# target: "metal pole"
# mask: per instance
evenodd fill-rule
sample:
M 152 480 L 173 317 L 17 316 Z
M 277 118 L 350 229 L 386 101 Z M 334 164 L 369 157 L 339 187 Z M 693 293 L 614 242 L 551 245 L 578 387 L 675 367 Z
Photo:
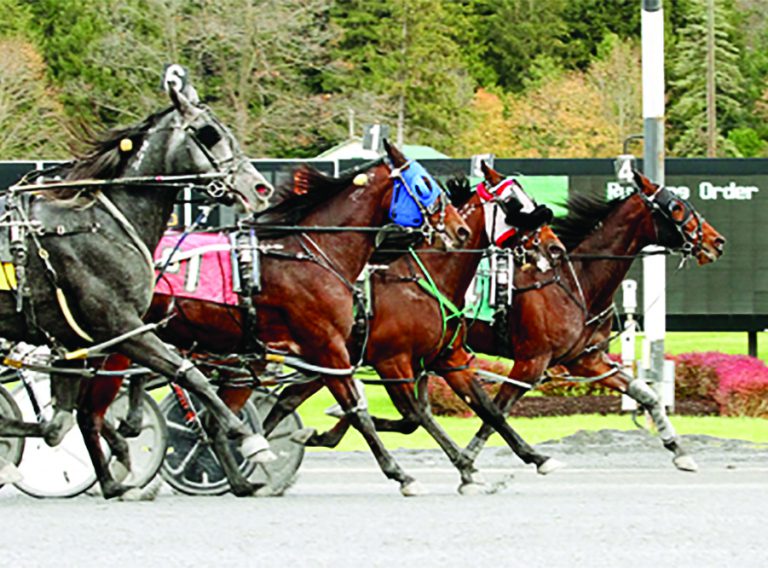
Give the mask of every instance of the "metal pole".
M 715 27 L 714 22 L 715 18 L 714 5 L 714 0 L 707 0 L 707 25 L 706 90 L 707 138 L 707 157 L 712 158 L 717 156 L 717 131 L 716 98 L 715 55 Z
M 665 176 L 664 167 L 665 152 L 664 133 L 665 92 L 664 83 L 664 14 L 661 0 L 643 0 L 642 24 L 642 67 L 644 134 L 644 168 L 646 176 L 655 183 L 663 185 Z M 661 381 L 663 371 L 664 343 L 666 328 L 666 260 L 662 254 L 643 258 L 643 305 L 645 336 L 643 348 L 643 360 L 647 378 L 653 381 Z
M 751 330 L 748 333 L 748 355 L 753 357 L 757 357 L 758 351 L 758 338 L 757 331 Z

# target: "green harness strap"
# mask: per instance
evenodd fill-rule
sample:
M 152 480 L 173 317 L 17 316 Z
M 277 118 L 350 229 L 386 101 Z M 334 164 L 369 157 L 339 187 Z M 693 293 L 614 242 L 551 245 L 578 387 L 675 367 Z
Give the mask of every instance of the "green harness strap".
M 455 319 L 462 320 L 466 312 L 461 310 L 440 291 L 430 274 L 415 251 L 412 248 L 408 250 L 424 275 L 424 278 L 420 278 L 416 281 L 422 289 L 437 300 L 440 311 L 442 327 L 440 343 L 442 343 L 447 331 L 449 321 Z M 461 325 L 457 325 L 453 336 L 448 345 L 452 345 L 455 341 L 460 333 Z M 424 366 L 423 357 L 422 359 L 422 369 Z

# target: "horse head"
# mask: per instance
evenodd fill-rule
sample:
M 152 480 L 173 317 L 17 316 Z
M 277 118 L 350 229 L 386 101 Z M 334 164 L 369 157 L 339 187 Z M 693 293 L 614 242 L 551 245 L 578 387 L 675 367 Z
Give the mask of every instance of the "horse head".
M 471 231 L 436 180 L 416 160 L 408 160 L 396 147 L 385 140 L 384 145 L 391 167 L 390 177 L 393 182 L 390 206 L 390 216 L 395 223 L 407 227 L 420 227 L 430 240 L 436 233 L 444 244 L 450 247 L 459 247 L 471 237 Z
M 153 134 L 167 131 L 171 132 L 165 147 L 165 155 L 161 157 L 166 174 L 206 174 L 210 180 L 205 186 L 205 190 L 211 198 L 227 204 L 235 204 L 240 211 L 255 212 L 265 209 L 274 190 L 272 186 L 256 169 L 251 162 L 243 153 L 237 140 L 208 107 L 200 103 L 195 90 L 185 79 L 184 71 L 178 66 L 170 66 L 166 72 L 164 82 L 172 107 L 163 125 L 158 125 L 148 131 L 135 155 L 134 163 L 140 164 L 145 154 L 152 148 Z M 129 153 L 134 147 L 129 140 L 121 149 Z
M 700 266 L 716 261 L 723 253 L 726 240 L 717 230 L 702 217 L 690 202 L 677 196 L 666 188 L 653 183 L 646 176 L 634 170 L 634 181 L 640 195 L 652 209 L 658 244 L 682 252 L 684 256 L 694 256 Z

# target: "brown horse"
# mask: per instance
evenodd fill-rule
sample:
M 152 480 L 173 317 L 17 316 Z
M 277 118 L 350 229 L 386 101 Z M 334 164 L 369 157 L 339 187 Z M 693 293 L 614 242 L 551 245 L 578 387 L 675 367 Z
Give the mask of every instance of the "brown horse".
M 381 442 L 351 380 L 353 362 L 347 349 L 347 342 L 353 326 L 354 288 L 353 283 L 374 251 L 376 233 L 368 228 L 383 226 L 397 187 L 395 180 L 413 167 L 396 148 L 386 145 L 391 167 L 381 159 L 368 167 L 337 178 L 330 178 L 309 167 L 300 168 L 294 175 L 293 195 L 267 212 L 270 223 L 298 224 L 283 237 L 262 241 L 282 248 L 266 252 L 261 260 L 263 291 L 251 295 L 256 317 L 250 322 L 247 309 L 155 294 L 150 317 L 161 317 L 172 307 L 176 315 L 161 333 L 163 338 L 182 348 L 192 347 L 217 354 L 253 353 L 256 348 L 253 335 L 269 348 L 288 352 L 324 370 L 313 384 L 315 390 L 326 385 L 367 441 L 385 475 L 398 481 L 403 495 L 419 494 L 418 484 L 400 468 Z M 444 238 L 458 244 L 470 237 L 470 230 L 441 192 L 436 202 L 422 210 L 421 230 L 439 233 Z M 217 454 L 229 479 L 237 479 L 238 464 L 221 450 L 228 442 L 215 424 L 207 424 Z M 219 392 L 227 406 L 237 413 L 251 396 L 252 386 L 223 386 Z M 103 416 L 109 396 L 102 393 L 99 402 L 92 391 L 86 394 L 86 406 L 92 415 Z M 251 494 L 255 488 L 247 483 L 230 484 L 237 495 Z M 424 186 L 409 187 L 399 187 L 411 193 L 414 201 L 424 191 Z M 345 231 L 311 232 L 311 227 L 344 227 Z M 100 466 L 100 479 L 109 480 L 109 471 Z M 280 226 L 271 228 L 284 234 Z M 114 380 L 113 393 L 120 381 Z M 95 388 L 108 389 L 103 383 Z
M 499 430 L 504 438 L 523 459 L 534 461 L 543 472 L 557 469 L 557 461 L 535 453 L 506 422 L 468 368 L 474 359 L 464 348 L 464 319 L 459 306 L 463 306 L 466 291 L 477 269 L 478 263 L 490 244 L 486 229 L 483 203 L 478 193 L 460 192 L 470 196 L 459 210 L 473 233 L 464 250 L 437 253 L 425 244 L 394 262 L 385 270 L 373 274 L 372 279 L 373 313 L 364 361 L 377 371 L 395 406 L 404 418 L 397 420 L 373 418 L 377 430 L 410 433 L 423 425 L 461 474 L 461 494 L 476 493 L 482 489 L 474 468 L 465 458 L 456 444 L 433 418 L 426 400 L 426 382 L 415 382 L 426 370 L 444 375 L 449 384 L 475 412 Z M 294 440 L 314 446 L 334 447 L 348 430 L 351 421 L 345 416 L 329 431 L 319 435 L 309 428 L 301 438 L 294 436 Z M 566 250 L 546 226 L 543 238 L 539 230 L 518 233 L 513 241 L 504 244 L 511 247 L 530 247 L 536 239 L 545 242 L 550 256 L 560 257 Z M 284 405 L 275 420 L 292 410 L 314 391 L 314 387 L 306 384 L 291 387 L 293 406 Z M 497 187 L 504 181 L 501 175 L 483 164 L 487 187 Z M 265 425 L 267 432 L 272 425 L 269 418 Z M 451 194 L 455 196 L 459 193 L 453 185 Z M 513 222 L 513 226 L 523 226 L 522 222 Z M 354 348 L 359 351 L 361 346 L 359 341 Z
M 606 351 L 612 323 L 614 295 L 636 257 L 645 246 L 655 244 L 694 255 L 700 265 L 713 262 L 722 255 L 725 239 L 687 203 L 635 172 L 636 192 L 626 199 L 607 202 L 581 196 L 571 196 L 568 217 L 555 220 L 553 227 L 568 248 L 573 264 L 571 270 L 563 270 L 560 281 L 551 281 L 540 289 L 534 289 L 541 276 L 531 273 L 518 271 L 514 287 L 530 291 L 517 293 L 504 323 L 496 327 L 478 322 L 468 332 L 469 343 L 476 351 L 507 356 L 515 360 L 508 378 L 532 386 L 541 380 L 546 370 L 555 365 L 565 366 L 572 376 L 592 378 L 603 385 L 630 396 L 651 415 L 665 447 L 674 453 L 673 463 L 681 470 L 696 471 L 696 463 L 683 449 L 656 393 L 643 381 L 629 376 L 607 358 Z M 503 385 L 494 401 L 505 414 L 528 389 L 508 383 Z M 464 452 L 473 461 L 492 432 L 484 424 Z

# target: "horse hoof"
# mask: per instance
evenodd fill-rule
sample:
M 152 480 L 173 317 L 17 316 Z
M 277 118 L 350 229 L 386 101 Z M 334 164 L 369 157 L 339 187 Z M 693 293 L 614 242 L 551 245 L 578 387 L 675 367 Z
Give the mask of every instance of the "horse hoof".
M 410 481 L 401 485 L 400 490 L 401 494 L 406 497 L 413 497 L 420 496 L 428 494 L 427 493 L 426 489 L 417 481 Z
M 684 455 L 680 456 L 673 457 L 673 463 L 676 467 L 678 469 L 682 471 L 694 472 L 698 472 L 698 465 L 692 457 L 688 455 Z
M 240 450 L 243 456 L 250 461 L 256 463 L 268 463 L 276 460 L 277 456 L 270 450 L 269 442 L 262 434 L 251 434 L 244 438 L 240 446 Z
M 144 500 L 144 496 L 141 489 L 137 487 L 132 487 L 125 491 L 119 498 L 120 500 L 126 502 L 138 502 Z
M 163 480 L 160 475 L 156 475 L 151 482 L 144 487 L 142 491 L 141 498 L 142 501 L 155 501 L 159 494 L 162 488 L 163 484 Z
M 75 419 L 73 413 L 68 411 L 57 411 L 54 415 L 51 420 L 44 425 L 43 434 L 43 438 L 46 444 L 50 447 L 57 447 L 68 433 L 75 426 Z
M 316 435 L 317 431 L 315 428 L 306 427 L 308 428 L 302 428 L 295 431 L 290 435 L 290 440 L 298 444 L 302 445 L 306 445 L 312 437 Z
M 23 479 L 23 476 L 18 468 L 13 464 L 0 459 L 0 486 L 19 482 Z
M 546 475 L 564 467 L 566 464 L 554 458 L 548 458 L 545 462 L 537 466 L 537 473 L 541 475 Z
M 471 496 L 487 494 L 489 489 L 483 484 L 475 482 L 470 483 L 465 483 L 459 486 L 458 491 L 461 495 L 466 496 Z

